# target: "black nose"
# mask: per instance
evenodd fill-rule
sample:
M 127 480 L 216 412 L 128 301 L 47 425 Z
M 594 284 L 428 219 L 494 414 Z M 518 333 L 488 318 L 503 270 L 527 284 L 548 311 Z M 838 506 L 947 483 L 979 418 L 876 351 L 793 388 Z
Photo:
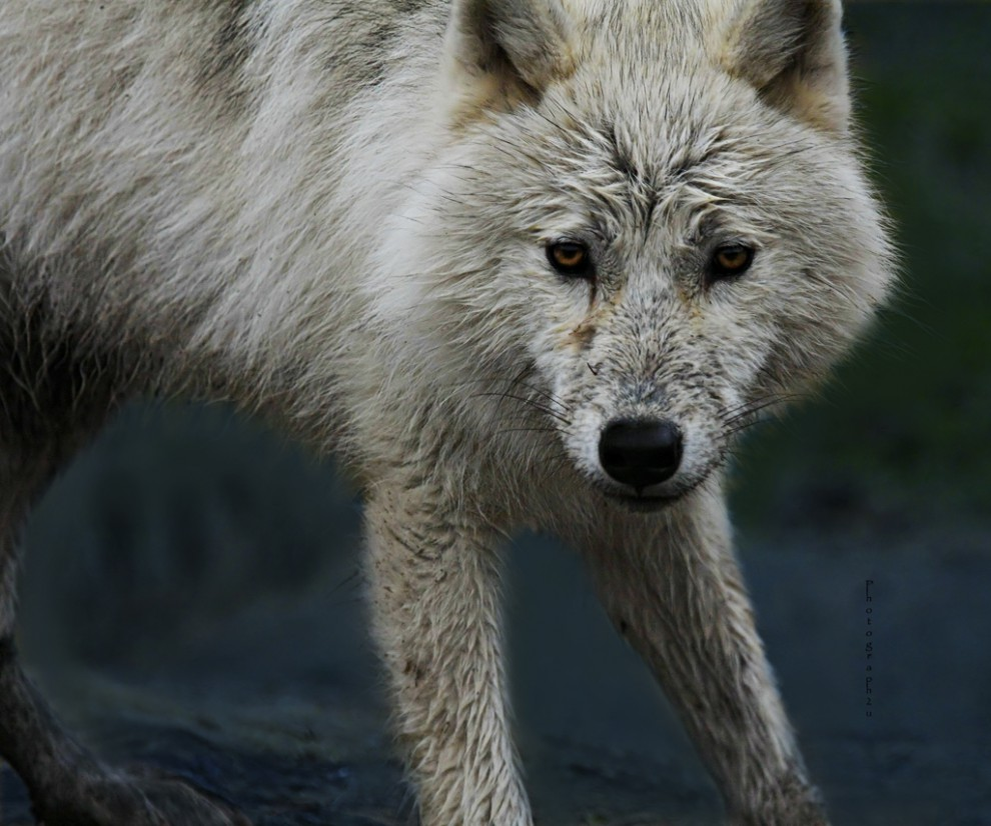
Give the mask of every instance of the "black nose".
M 668 421 L 644 419 L 636 420 L 623 419 L 610 423 L 600 435 L 599 452 L 600 462 L 606 473 L 616 481 L 639 489 L 662 482 L 672 477 L 678 469 L 682 454 L 682 439 L 678 428 Z

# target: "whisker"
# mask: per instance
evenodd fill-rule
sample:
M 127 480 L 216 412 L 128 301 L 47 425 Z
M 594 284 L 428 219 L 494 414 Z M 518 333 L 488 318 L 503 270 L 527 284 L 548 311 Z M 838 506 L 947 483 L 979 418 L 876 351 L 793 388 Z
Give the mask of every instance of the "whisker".
M 563 409 L 567 410 L 567 405 L 558 397 L 551 393 L 531 384 L 517 380 L 512 384 L 515 386 L 520 386 L 530 390 L 536 393 L 550 402 L 561 407 Z
M 481 378 L 464 381 L 455 382 L 448 386 L 457 387 L 481 384 L 506 383 L 513 387 L 518 386 L 531 391 L 544 398 L 547 402 L 558 406 L 563 411 L 568 411 L 568 405 L 556 395 L 535 385 L 526 382 L 521 379 L 530 368 L 526 366 L 514 379 L 503 379 Z
M 570 420 L 561 413 L 533 399 L 508 393 L 493 392 L 474 394 L 471 398 L 488 397 L 495 397 L 515 400 L 528 405 L 539 411 L 544 413 L 561 422 L 566 425 L 570 425 Z
M 766 408 L 789 401 L 802 398 L 803 394 L 773 394 L 721 411 L 720 415 L 723 420 L 724 424 L 730 424 L 740 419 L 753 415 Z
M 532 365 L 526 364 L 520 371 L 510 382 L 510 387 L 521 386 L 541 396 L 550 402 L 567 410 L 567 405 L 554 394 L 544 389 L 525 381 L 524 378 L 532 369 Z

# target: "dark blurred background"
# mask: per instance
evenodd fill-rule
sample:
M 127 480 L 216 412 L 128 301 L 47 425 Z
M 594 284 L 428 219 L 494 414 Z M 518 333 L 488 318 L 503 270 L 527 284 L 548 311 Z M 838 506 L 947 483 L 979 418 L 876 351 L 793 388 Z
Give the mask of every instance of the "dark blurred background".
M 895 221 L 905 272 L 899 299 L 821 397 L 750 437 L 736 461 L 732 492 L 741 553 L 764 636 L 813 776 L 824 790 L 836 824 L 991 824 L 991 530 L 991 4 L 861 3 L 847 9 L 860 111 L 876 181 Z M 233 799 L 261 824 L 387 824 L 412 822 L 411 807 L 390 749 L 381 683 L 367 639 L 357 558 L 361 510 L 333 471 L 223 408 L 132 407 L 51 491 L 30 524 L 23 587 L 21 644 L 33 672 L 67 718 L 109 757 L 159 766 Z M 717 823 L 719 800 L 686 739 L 637 659 L 614 637 L 572 555 L 541 537 L 523 536 L 512 547 L 509 573 L 514 697 L 532 797 L 542 826 Z M 3 769 L 2 785 L 6 823 L 29 823 L 23 788 Z M 873 580 L 873 705 L 866 708 L 866 580 Z

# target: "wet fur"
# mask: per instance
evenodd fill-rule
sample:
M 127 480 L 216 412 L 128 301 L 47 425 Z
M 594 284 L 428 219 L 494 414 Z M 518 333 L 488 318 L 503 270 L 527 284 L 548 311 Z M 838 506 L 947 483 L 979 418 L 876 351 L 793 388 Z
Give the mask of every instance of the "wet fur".
M 367 499 L 368 565 L 374 626 L 396 697 L 396 725 L 428 826 L 531 823 L 509 730 L 501 647 L 498 545 L 523 525 L 556 532 L 582 551 L 616 625 L 654 668 L 713 773 L 735 824 L 824 824 L 779 700 L 733 557 L 719 477 L 738 430 L 816 382 L 856 338 L 888 291 L 892 270 L 882 217 L 863 175 L 850 124 L 844 48 L 834 0 L 671 1 L 460 0 L 445 2 L 270 0 L 96 3 L 11 0 L 0 9 L 0 639 L 13 638 L 17 529 L 47 480 L 127 397 L 164 394 L 229 400 L 323 452 L 340 455 Z M 637 513 L 598 465 L 597 438 L 608 420 L 635 416 L 671 418 L 686 436 L 682 468 Z M 0 724 L 0 745 L 53 823 L 78 800 L 50 801 L 53 786 L 24 754 L 25 737 L 53 738 L 7 647 L 0 685 L 33 722 Z M 597 264 L 595 281 L 562 279 L 547 264 L 544 245 L 567 235 L 587 242 Z M 704 271 L 715 244 L 743 240 L 757 249 L 753 267 L 738 280 L 709 283 Z M 110 808 L 100 822 L 131 822 Z

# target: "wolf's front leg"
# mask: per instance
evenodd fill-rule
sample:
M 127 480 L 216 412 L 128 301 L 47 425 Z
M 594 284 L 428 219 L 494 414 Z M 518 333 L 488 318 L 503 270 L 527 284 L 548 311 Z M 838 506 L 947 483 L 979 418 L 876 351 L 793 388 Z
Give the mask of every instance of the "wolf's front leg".
M 495 548 L 497 537 L 452 503 L 453 498 L 427 486 L 387 489 L 383 486 L 367 505 L 373 623 L 396 698 L 397 725 L 411 773 L 417 786 L 423 826 L 530 826 L 531 817 L 509 731 L 509 717 L 503 661 L 498 561 Z
M 717 483 L 709 490 L 701 490 L 659 514 L 614 513 L 574 539 L 583 546 L 606 609 L 621 633 L 647 661 L 672 702 L 723 793 L 731 822 L 740 826 L 819 826 L 828 822 L 814 790 L 810 785 L 760 640 L 732 548 L 726 509 Z

